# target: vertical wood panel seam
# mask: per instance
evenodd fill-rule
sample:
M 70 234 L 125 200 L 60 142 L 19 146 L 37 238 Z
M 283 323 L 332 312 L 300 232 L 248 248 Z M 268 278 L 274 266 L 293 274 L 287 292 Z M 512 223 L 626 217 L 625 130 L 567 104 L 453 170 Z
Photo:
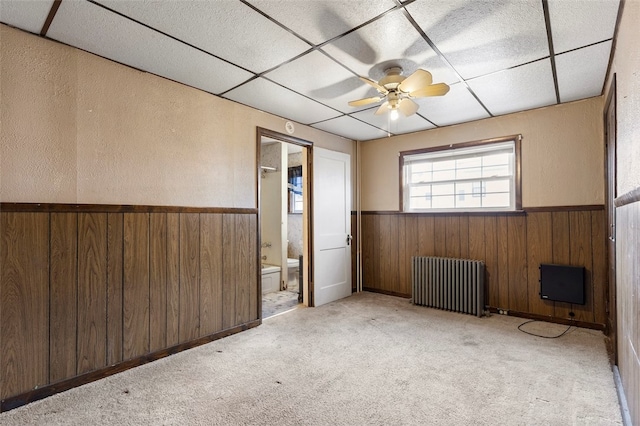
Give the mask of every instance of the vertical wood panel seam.
M 554 212 L 550 213 L 551 219 L 551 262 L 553 263 L 555 258 L 555 254 L 554 229 L 555 229 L 554 224 L 554 216 L 555 218 Z M 552 305 L 554 314 L 555 316 L 556 306 L 556 302 L 552 300 Z
M 524 220 L 524 227 L 523 225 L 524 236 L 523 240 L 525 248 L 524 257 L 526 271 L 524 274 L 524 279 L 526 280 L 526 284 L 524 287 L 526 291 L 525 296 L 526 294 L 526 306 L 529 307 L 529 270 L 530 266 L 528 260 L 529 251 L 528 236 L 527 218 L 525 215 Z
M 571 216 L 570 212 L 567 213 L 568 219 L 568 233 L 567 231 L 568 237 L 569 256 L 569 260 L 571 263 L 572 253 L 571 234 Z
M 110 326 L 109 321 L 110 299 L 110 289 L 111 285 L 110 278 L 110 262 L 109 264 L 110 256 L 110 247 L 109 228 L 110 226 L 109 215 L 107 212 L 106 217 L 106 228 L 105 226 L 106 238 L 105 240 L 106 244 L 106 286 L 105 307 L 106 305 L 105 314 L 105 334 L 104 338 L 105 342 L 105 365 L 108 366 L 110 362 L 109 355 L 109 344 Z
M 108 213 L 103 213 L 104 221 L 104 251 L 103 255 L 104 267 L 104 320 L 105 318 L 104 327 L 104 360 L 102 363 L 102 367 L 108 366 L 108 332 L 109 328 L 108 323 L 108 300 L 109 286 L 108 271 L 109 267 L 108 260 L 108 248 L 109 244 L 108 237 L 108 227 L 109 223 L 108 218 Z
M 444 221 L 444 257 L 449 257 L 448 246 L 447 241 L 448 243 L 448 235 L 450 230 L 449 227 L 449 217 L 445 217 L 443 223 Z
M 52 269 L 51 252 L 52 254 L 51 245 L 52 234 L 51 229 L 51 213 L 48 213 L 48 262 L 49 266 L 48 271 L 48 344 L 47 369 L 48 367 L 47 376 L 47 383 L 51 383 L 51 323 L 52 325 L 51 316 L 51 302 L 52 298 L 51 285 L 51 271 Z
M 235 326 L 238 316 L 238 280 L 238 253 L 238 223 L 237 218 L 235 215 L 233 218 L 233 237 L 232 239 L 234 243 L 234 256 L 232 257 L 233 263 L 233 267 L 232 269 L 234 278 L 233 282 L 234 292 L 233 306 L 234 306 L 232 319 L 231 326 Z
M 121 306 L 120 313 L 120 324 L 121 328 L 120 339 L 120 361 L 124 360 L 124 350 L 125 344 L 124 340 L 125 334 L 125 323 L 124 318 L 125 306 L 125 294 L 124 290 L 125 282 L 125 267 L 124 263 L 126 254 L 125 251 L 125 223 L 124 219 L 125 215 L 124 213 L 118 213 L 121 217 L 121 233 L 120 231 L 121 239 L 121 257 L 119 260 L 121 264 L 120 297 Z
M 202 213 L 197 213 L 198 221 L 198 234 L 197 257 L 197 266 L 196 270 L 198 274 L 198 301 L 197 305 L 198 313 L 198 331 L 197 335 L 200 336 L 201 334 L 201 298 L 201 277 L 202 273 L 201 268 L 201 219 Z
M 75 308 L 76 324 L 75 331 L 76 339 L 75 346 L 74 350 L 75 358 L 74 370 L 78 373 L 78 364 L 79 366 L 78 357 L 79 335 L 78 318 L 79 320 L 78 314 L 79 310 L 78 309 L 79 304 L 78 297 L 79 299 L 80 276 L 80 249 L 79 240 L 80 236 L 79 217 L 80 213 L 75 213 L 76 225 L 76 263 L 75 267 L 76 271 L 76 275 Z
M 511 303 L 509 303 L 511 299 L 509 298 L 511 291 L 510 292 L 511 282 L 511 268 L 509 267 L 511 262 L 509 262 L 509 218 L 507 217 L 504 223 L 507 225 L 507 287 L 507 306 L 511 307 Z
M 554 216 L 555 216 L 552 211 L 551 216 L 551 238 L 552 242 L 551 247 L 551 256 L 552 262 L 554 258 L 555 260 L 554 253 L 555 255 L 554 250 L 555 246 L 554 241 L 554 234 L 553 230 L 555 229 L 554 226 Z M 554 309 L 555 307 L 555 301 L 554 303 Z
M 48 213 L 49 230 L 48 243 L 48 259 L 49 263 L 48 280 L 49 295 L 48 300 L 48 338 L 49 342 L 48 349 L 48 365 L 51 366 L 51 352 L 52 348 L 51 341 L 51 301 L 52 297 L 51 286 L 51 258 L 52 254 L 51 245 L 52 236 L 51 231 L 51 213 Z M 47 376 L 47 383 L 51 383 L 51 370 L 49 367 L 49 373 Z
M 461 224 L 462 218 L 458 218 L 458 257 L 462 258 L 462 228 Z M 469 225 L 467 225 L 467 256 L 469 253 Z M 469 220 L 469 218 L 466 219 Z
M 484 260 L 485 264 L 484 279 L 485 277 L 484 290 L 484 299 L 483 303 L 485 308 L 490 305 L 490 297 L 489 293 L 490 287 L 490 280 L 487 279 L 488 270 L 486 266 L 487 262 L 487 247 L 485 238 L 486 234 L 486 219 L 482 217 L 482 240 L 484 243 L 483 249 L 484 253 L 482 260 Z
M 567 235 L 568 233 L 569 253 L 569 262 L 572 266 L 573 265 L 572 256 L 572 246 L 571 237 L 572 231 L 571 233 L 572 225 L 572 217 L 571 212 L 567 212 L 568 220 L 568 230 Z M 573 312 L 573 304 L 570 304 L 570 312 Z
M 148 347 L 145 349 L 148 354 L 151 350 L 151 319 L 152 315 L 151 304 L 151 242 L 151 213 L 145 213 L 147 216 L 147 281 L 147 293 L 148 295 L 147 299 L 148 321 L 147 335 Z
M 51 325 L 50 317 L 51 315 L 51 283 L 50 279 L 51 275 L 51 249 L 50 245 L 51 237 L 51 215 L 49 212 L 48 217 L 48 250 L 49 252 L 47 257 L 48 259 L 48 265 L 49 285 L 47 297 L 49 302 L 48 304 L 49 332 L 47 345 L 49 349 L 51 345 L 51 335 L 50 337 Z M 51 373 L 51 366 L 50 349 L 48 352 L 47 374 L 46 375 L 48 384 Z
M 169 239 L 168 216 L 165 212 L 163 214 L 165 234 L 165 280 L 164 284 L 165 300 L 165 309 L 164 316 L 165 328 L 164 326 L 165 334 L 165 344 L 168 345 L 169 322 L 168 317 L 169 319 L 169 279 L 170 281 L 169 266 L 170 261 L 169 254 Z
M 103 302 L 104 312 L 104 342 L 105 346 L 103 355 L 104 355 L 103 361 L 101 361 L 99 365 L 94 365 L 94 369 L 106 366 L 107 360 L 107 337 L 108 329 L 107 314 L 108 310 L 107 299 L 108 290 L 109 286 L 107 273 L 108 269 L 108 260 L 106 256 L 106 251 L 108 247 L 108 214 L 103 212 L 100 216 L 104 221 L 103 235 L 104 239 L 100 246 L 105 249 L 102 253 L 102 257 L 98 259 L 98 266 L 103 262 L 104 269 L 101 275 L 104 279 L 102 283 L 104 291 L 102 295 L 104 298 Z M 96 341 L 101 340 L 97 330 L 96 335 Z M 99 324 L 96 324 L 96 328 L 98 328 Z
M 182 231 L 181 227 L 182 215 L 184 213 L 178 213 L 178 218 L 177 222 L 178 226 L 178 246 L 177 253 L 178 259 L 177 266 L 178 292 L 177 290 L 178 298 L 177 304 L 178 308 L 177 329 L 177 341 L 181 342 L 180 330 L 181 318 L 181 287 L 182 283 L 181 276 L 181 235 Z
M 592 308 L 593 322 L 596 322 L 596 305 L 595 298 L 596 294 L 595 289 L 596 285 L 595 281 L 596 277 L 595 278 L 596 260 L 594 254 L 595 247 L 594 246 L 594 236 L 593 225 L 595 212 L 589 212 L 589 233 L 591 241 L 591 273 L 592 277 L 591 282 L 592 286 L 591 290 L 592 294 Z
M 593 231 L 593 218 L 594 212 L 590 211 L 589 214 L 589 223 L 588 223 L 591 257 L 590 273 L 591 281 L 591 286 L 590 290 L 591 296 L 591 309 L 592 321 L 596 323 L 596 315 L 595 290 L 594 257 Z

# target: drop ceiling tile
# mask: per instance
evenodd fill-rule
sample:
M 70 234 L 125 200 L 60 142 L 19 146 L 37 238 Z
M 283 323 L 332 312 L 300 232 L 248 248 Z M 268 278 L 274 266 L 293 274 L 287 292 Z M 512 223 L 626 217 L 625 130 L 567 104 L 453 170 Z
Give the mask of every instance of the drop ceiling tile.
M 267 112 L 305 124 L 325 120 L 338 116 L 339 112 L 267 80 L 263 78 L 257 78 L 224 94 L 224 97 L 263 111 Z
M 614 33 L 619 4 L 619 0 L 549 0 L 549 11 L 553 40 L 554 50 L 556 54 L 601 41 L 611 39 Z
M 546 29 L 541 0 L 498 1 L 480 0 L 476 1 L 460 0 L 417 2 L 407 5 L 407 10 L 456 70 L 466 79 L 508 68 L 545 57 L 549 55 Z
M 278 0 L 249 0 L 249 2 L 263 12 L 314 44 L 320 44 L 346 32 L 351 29 L 368 21 L 378 15 L 393 8 L 396 4 L 391 0 L 356 0 L 344 1 L 326 0 L 304 1 Z
M 162 1 L 146 0 L 134 1 L 100 0 L 101 4 L 197 47 L 254 72 L 262 72 L 288 60 L 309 49 L 309 45 L 246 5 L 238 1 Z
M 572 51 L 556 56 L 556 68 L 558 79 L 558 84 L 561 101 L 566 102 L 601 95 L 608 63 L 611 46 L 611 41 Z
M 556 104 L 555 90 L 550 60 L 546 59 L 522 66 L 484 76 L 468 81 L 470 87 L 492 114 L 499 115 Z
M 420 105 L 419 113 L 430 121 L 439 126 L 455 124 L 489 117 L 488 113 L 484 109 L 463 84 L 459 83 L 451 86 L 450 90 L 446 95 L 424 98 L 419 98 L 414 100 Z
M 401 11 L 395 11 L 323 47 L 323 50 L 358 74 L 371 78 L 377 81 L 384 76 L 384 70 L 394 65 L 399 65 L 404 69 L 403 75 L 409 75 L 419 68 L 426 69 L 432 73 L 434 82 L 441 82 L 452 83 L 458 81 L 456 76 L 434 52 L 410 23 Z
M 231 88 L 250 78 L 252 74 L 191 47 L 167 37 L 136 23 L 88 2 L 63 1 L 49 30 L 48 36 L 52 38 L 124 64 L 174 80 L 213 93 L 218 93 Z
M 319 51 L 314 51 L 296 60 L 284 65 L 269 73 L 265 74 L 265 77 L 315 99 L 327 105 L 346 113 L 357 111 L 367 107 L 350 107 L 347 102 L 377 95 L 377 91 L 368 85 L 363 83 L 358 77 Z
M 419 115 L 419 113 L 406 117 L 401 116 L 396 120 L 390 120 L 389 114 L 379 115 L 375 115 L 377 107 L 352 114 L 350 115 L 368 123 L 381 129 L 383 129 L 392 134 L 400 134 L 413 132 L 430 129 L 435 127 L 434 125 Z
M 8 24 L 33 33 L 39 34 L 41 31 L 52 6 L 54 0 L 33 0 L 29 1 L 19 0 L 2 0 L 0 3 L 0 22 Z
M 337 118 L 314 124 L 313 127 L 333 133 L 350 139 L 361 141 L 382 138 L 388 136 L 387 132 L 374 127 L 348 116 L 342 116 Z

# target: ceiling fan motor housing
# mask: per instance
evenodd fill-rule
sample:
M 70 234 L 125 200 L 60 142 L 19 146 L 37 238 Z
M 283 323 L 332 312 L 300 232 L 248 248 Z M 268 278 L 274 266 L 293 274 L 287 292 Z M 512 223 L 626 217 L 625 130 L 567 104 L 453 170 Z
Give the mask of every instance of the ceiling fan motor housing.
M 389 90 L 389 91 L 396 90 L 399 85 L 407 78 L 401 75 L 402 71 L 402 67 L 393 67 L 386 70 L 385 73 L 386 74 L 379 82 L 379 84 Z

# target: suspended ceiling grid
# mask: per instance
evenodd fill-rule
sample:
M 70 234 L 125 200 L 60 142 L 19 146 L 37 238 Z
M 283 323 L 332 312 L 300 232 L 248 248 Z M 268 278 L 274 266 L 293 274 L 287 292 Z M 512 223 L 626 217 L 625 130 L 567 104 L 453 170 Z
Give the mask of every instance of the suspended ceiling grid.
M 273 114 L 355 140 L 366 140 L 465 122 L 601 95 L 610 55 L 619 5 L 619 0 L 304 0 L 60 0 L 1 0 L 0 22 L 61 42 L 138 69 L 149 72 Z M 359 80 L 358 75 L 378 81 L 388 67 L 400 65 L 405 76 L 420 68 L 431 71 L 434 82 L 445 82 L 452 87 L 446 96 L 416 99 L 420 107 L 417 114 L 391 121 L 387 115 L 373 115 L 378 106 L 348 107 L 348 101 L 377 95 L 375 89 Z

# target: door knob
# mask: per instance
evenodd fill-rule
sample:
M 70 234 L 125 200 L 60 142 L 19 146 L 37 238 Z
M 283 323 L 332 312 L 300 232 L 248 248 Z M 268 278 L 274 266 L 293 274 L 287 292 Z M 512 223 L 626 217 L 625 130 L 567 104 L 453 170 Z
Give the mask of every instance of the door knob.
M 347 235 L 347 240 L 346 238 L 347 245 L 350 245 L 351 243 L 352 237 L 351 235 Z

